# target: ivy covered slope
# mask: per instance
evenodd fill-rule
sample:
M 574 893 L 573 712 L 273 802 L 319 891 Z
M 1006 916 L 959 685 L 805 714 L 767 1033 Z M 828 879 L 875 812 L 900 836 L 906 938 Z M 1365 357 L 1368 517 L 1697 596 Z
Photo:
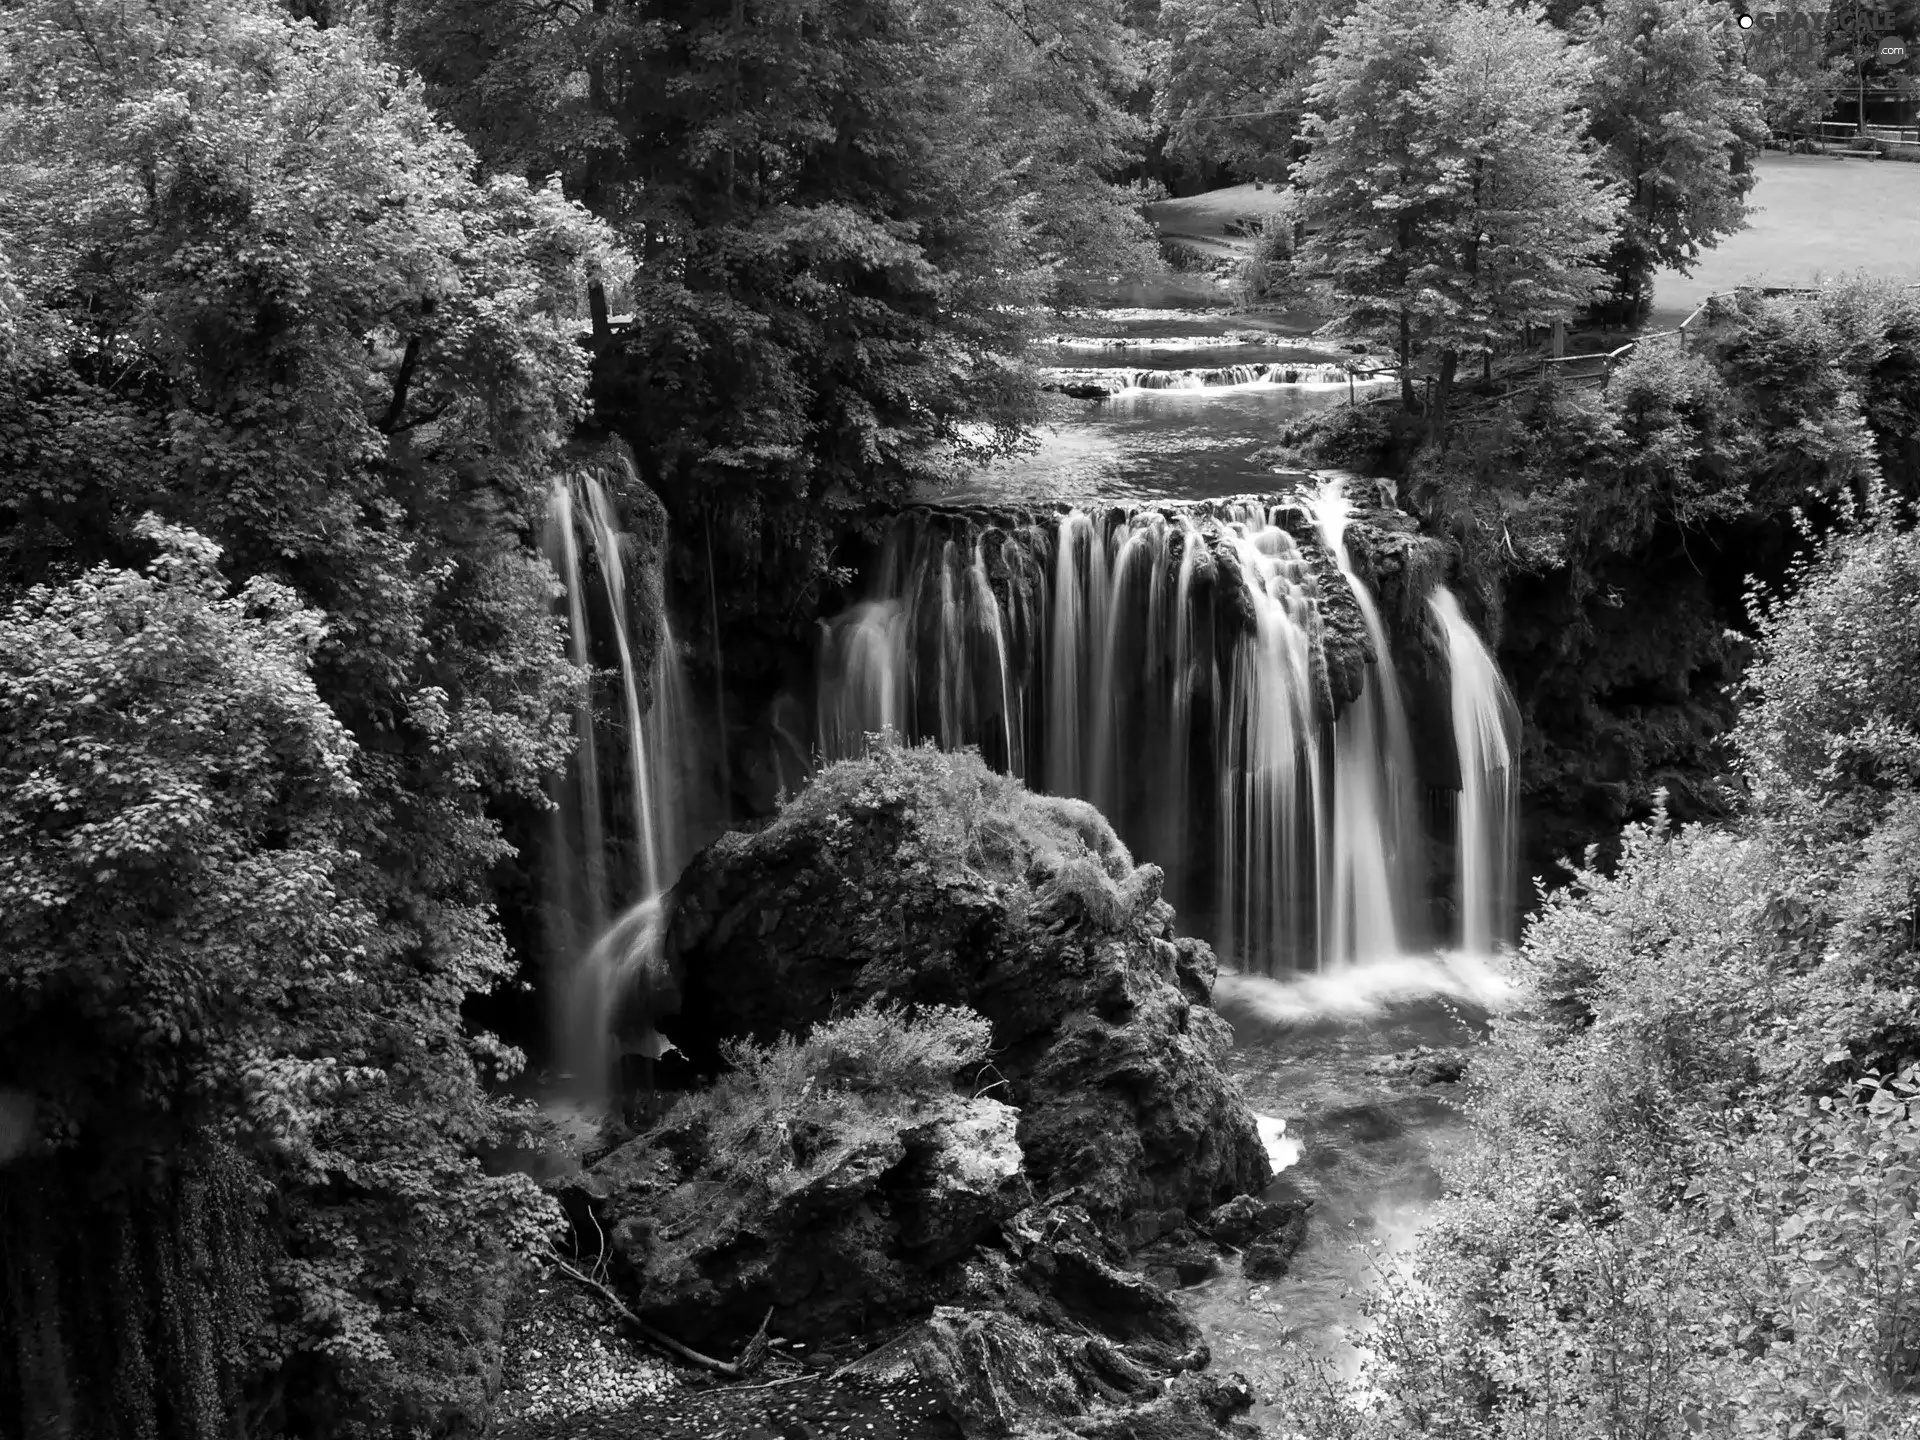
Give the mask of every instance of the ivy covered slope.
M 13 5 L 0 20 L 0 622 L 0 1093 L 27 1122 L 0 1155 L 0 1331 L 29 1339 L 0 1350 L 0 1431 L 52 1435 L 210 1434 L 237 1407 L 255 1432 L 348 1436 L 473 1408 L 484 1389 L 493 1256 L 532 1238 L 547 1206 L 521 1181 L 488 1178 L 469 1157 L 510 1118 L 482 1090 L 519 1057 L 462 1024 L 461 1003 L 510 972 L 483 878 L 504 851 L 489 805 L 530 796 L 564 754 L 574 680 L 548 614 L 549 575 L 527 538 L 564 439 L 584 405 L 586 359 L 573 339 L 589 276 L 618 274 L 607 231 L 554 190 L 477 176 L 474 156 L 353 33 L 297 24 L 266 3 L 79 4 Z
M 1750 705 L 1732 737 L 1755 802 L 1738 822 L 1669 831 L 1666 816 L 1628 830 L 1616 874 L 1583 873 L 1529 927 L 1522 958 L 1525 1006 L 1472 1061 L 1474 1136 L 1450 1169 L 1453 1195 L 1423 1247 L 1415 1284 L 1381 1302 L 1380 1364 L 1344 1397 L 1296 1397 L 1306 1433 L 1363 1437 L 1910 1435 L 1920 1432 L 1920 1231 L 1914 1211 L 1920 1188 L 1920 536 L 1884 515 L 1825 548 L 1764 626 Z

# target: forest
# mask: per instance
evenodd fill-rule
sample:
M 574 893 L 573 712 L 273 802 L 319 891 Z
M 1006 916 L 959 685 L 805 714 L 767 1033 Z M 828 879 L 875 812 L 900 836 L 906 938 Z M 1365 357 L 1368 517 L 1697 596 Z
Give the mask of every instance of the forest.
M 1807 167 L 1916 168 L 1799 152 L 1867 67 L 1861 28 L 1920 39 L 1913 0 L 1793 24 L 1692 0 L 9 0 L 0 7 L 0 1436 L 7 1440 L 535 1440 L 636 1435 L 1577 1440 L 1920 1437 L 1920 285 L 1868 272 L 1668 303 L 1670 290 Z

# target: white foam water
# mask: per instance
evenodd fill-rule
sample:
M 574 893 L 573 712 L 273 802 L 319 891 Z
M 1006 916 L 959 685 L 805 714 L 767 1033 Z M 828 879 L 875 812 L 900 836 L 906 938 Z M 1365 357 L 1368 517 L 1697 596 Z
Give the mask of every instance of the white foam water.
M 1514 987 L 1498 957 L 1477 957 L 1456 951 L 1377 957 L 1343 969 L 1278 978 L 1223 969 L 1214 986 L 1214 1002 L 1246 1013 L 1251 1018 L 1277 1026 L 1369 1019 L 1412 1001 L 1437 998 L 1464 1002 L 1490 1012 L 1502 1010 L 1513 997 Z
M 1283 1118 L 1270 1116 L 1255 1112 L 1254 1117 L 1258 1132 L 1274 1173 L 1279 1174 L 1294 1165 L 1301 1157 L 1302 1145 L 1298 1139 L 1287 1134 L 1287 1121 Z

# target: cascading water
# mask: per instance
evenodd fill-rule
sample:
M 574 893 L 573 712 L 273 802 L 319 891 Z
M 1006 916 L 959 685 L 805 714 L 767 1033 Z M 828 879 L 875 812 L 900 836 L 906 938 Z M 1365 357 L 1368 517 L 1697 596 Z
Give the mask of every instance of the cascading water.
M 645 1006 L 648 994 L 665 981 L 658 965 L 658 895 L 673 881 L 685 859 L 685 763 L 691 734 L 685 678 L 663 605 L 646 606 L 659 622 L 654 658 L 644 678 L 635 654 L 636 598 L 629 584 L 622 531 L 611 491 L 599 475 L 585 469 L 558 478 L 551 490 L 545 550 L 562 584 L 572 662 L 611 675 L 615 683 L 614 705 L 597 708 L 591 692 L 575 710 L 575 761 L 556 789 L 550 849 L 549 944 L 558 971 L 552 988 L 555 1060 L 583 1100 L 604 1098 L 615 1077 L 614 1027 L 622 1004 Z M 635 1044 L 646 1054 L 654 1037 L 643 1013 Z
M 1517 758 L 1518 712 L 1495 661 L 1465 615 L 1457 596 L 1443 588 L 1434 592 L 1428 601 L 1444 640 L 1450 677 L 1451 717 L 1462 782 L 1457 812 L 1458 902 L 1462 950 L 1471 955 L 1488 955 L 1507 938 L 1515 909 L 1517 869 Z
M 1087 798 L 1106 814 L 1139 858 L 1162 865 L 1169 900 L 1213 939 L 1228 962 L 1261 972 L 1334 968 L 1398 953 L 1421 927 L 1420 884 L 1426 860 L 1406 708 L 1377 604 L 1346 553 L 1347 501 L 1331 484 L 1286 505 L 1247 501 L 1008 518 L 997 523 L 931 510 L 902 514 L 871 571 L 870 598 L 822 625 L 815 740 L 827 761 L 861 753 L 875 732 L 979 746 L 989 761 L 1050 791 Z M 1334 694 L 1322 646 L 1329 606 L 1341 609 L 1346 633 L 1365 634 L 1372 656 Z M 1511 812 L 1472 796 L 1458 808 L 1483 857 L 1512 841 L 1481 834 Z M 1509 900 L 1489 892 L 1472 923 L 1492 933 Z M 1481 674 L 1462 661 L 1456 672 L 1481 688 Z
M 1165 369 L 1130 367 L 1059 367 L 1050 373 L 1055 381 L 1085 380 L 1103 384 L 1115 393 L 1127 390 L 1194 390 L 1257 386 L 1346 385 L 1350 374 L 1340 365 L 1275 362 L 1242 364 L 1213 367 Z
M 1344 535 L 1353 509 L 1338 481 L 1327 481 L 1308 495 L 1308 511 L 1358 608 L 1374 655 L 1374 673 L 1355 702 L 1335 723 L 1331 885 L 1323 892 L 1330 909 L 1325 923 L 1330 953 L 1341 958 L 1384 958 L 1401 953 L 1405 920 L 1413 906 L 1413 876 L 1408 854 L 1414 832 L 1411 798 L 1414 768 L 1403 697 L 1385 631 L 1371 592 L 1355 573 Z

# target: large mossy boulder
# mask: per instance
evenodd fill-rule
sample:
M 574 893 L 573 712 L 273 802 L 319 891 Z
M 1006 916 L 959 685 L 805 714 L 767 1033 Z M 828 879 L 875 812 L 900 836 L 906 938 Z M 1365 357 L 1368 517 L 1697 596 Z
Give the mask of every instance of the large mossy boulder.
M 1207 1004 L 1216 964 L 1204 944 L 1174 935 L 1157 867 L 1135 865 L 1107 822 L 1085 802 L 1033 794 L 971 754 L 886 746 L 866 759 L 829 766 L 763 830 L 727 835 L 693 861 L 673 893 L 664 948 L 681 981 L 682 1009 L 660 1027 L 700 1068 L 717 1068 L 724 1041 L 742 1037 L 766 1044 L 873 1000 L 971 1007 L 991 1022 L 993 1053 L 971 1078 L 974 1090 L 1018 1108 L 1018 1139 L 1036 1195 L 1081 1204 L 1110 1235 L 1142 1241 L 1270 1178 L 1252 1115 L 1224 1067 L 1231 1031 Z
M 870 1006 L 798 1038 L 728 1046 L 729 1069 L 713 1086 L 685 1097 L 655 1128 L 609 1153 L 567 1189 L 568 1198 L 586 1202 L 640 1314 L 684 1339 L 738 1341 L 772 1311 L 782 1335 L 811 1341 L 861 1330 L 868 1322 L 923 1312 L 953 1289 L 955 1265 L 1032 1203 L 1010 1106 L 954 1090 L 955 1073 L 985 1059 L 988 1031 L 981 1017 L 936 1007 L 911 1016 L 885 1006 Z

